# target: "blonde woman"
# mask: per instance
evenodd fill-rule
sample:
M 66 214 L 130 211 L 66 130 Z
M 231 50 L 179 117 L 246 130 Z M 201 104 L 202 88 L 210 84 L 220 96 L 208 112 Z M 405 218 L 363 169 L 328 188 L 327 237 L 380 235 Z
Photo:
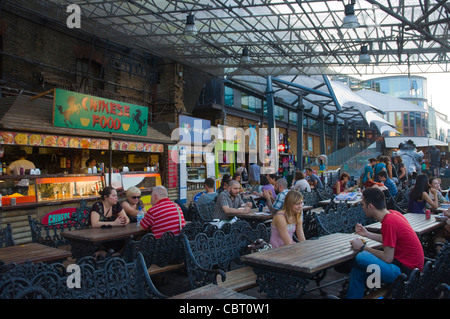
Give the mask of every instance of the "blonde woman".
M 127 198 L 122 202 L 122 206 L 128 216 L 132 222 L 135 222 L 140 207 L 145 211 L 144 205 L 142 201 L 141 199 L 140 201 L 141 196 L 141 192 L 139 188 L 132 186 L 127 189 L 126 196 Z
M 302 219 L 303 197 L 299 191 L 291 190 L 286 195 L 282 209 L 275 214 L 272 220 L 271 227 L 271 233 L 270 244 L 274 248 L 286 245 L 293 244 L 293 235 L 295 232 L 299 241 L 305 241 L 306 239 L 303 230 Z

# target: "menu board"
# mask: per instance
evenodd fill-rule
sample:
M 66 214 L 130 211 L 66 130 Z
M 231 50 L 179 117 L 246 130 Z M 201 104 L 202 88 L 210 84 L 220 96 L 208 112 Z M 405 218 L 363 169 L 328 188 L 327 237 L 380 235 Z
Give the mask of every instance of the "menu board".
M 168 146 L 168 188 L 175 188 L 177 187 L 178 179 L 178 172 L 177 168 L 178 156 L 177 146 Z
M 112 150 L 121 151 L 130 151 L 145 152 L 160 153 L 164 152 L 164 145 L 162 144 L 156 144 L 139 142 L 121 141 L 116 140 L 112 142 Z
M 109 146 L 109 141 L 105 139 L 66 136 L 56 135 L 40 134 L 30 133 L 12 132 L 0 131 L 0 144 L 9 145 L 31 146 L 44 147 L 72 148 L 89 149 L 108 150 Z

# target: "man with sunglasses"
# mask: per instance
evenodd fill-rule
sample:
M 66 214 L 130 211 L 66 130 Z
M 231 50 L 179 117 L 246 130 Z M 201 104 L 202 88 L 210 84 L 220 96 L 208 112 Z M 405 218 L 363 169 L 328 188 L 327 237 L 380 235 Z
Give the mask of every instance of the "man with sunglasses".
M 144 205 L 142 201 L 141 199 L 140 201 L 141 196 L 141 192 L 139 188 L 133 186 L 128 188 L 126 194 L 127 198 L 121 203 L 123 208 L 130 219 L 130 222 L 136 222 L 137 220 L 137 215 L 139 211 L 139 207 L 143 208 L 144 210 Z

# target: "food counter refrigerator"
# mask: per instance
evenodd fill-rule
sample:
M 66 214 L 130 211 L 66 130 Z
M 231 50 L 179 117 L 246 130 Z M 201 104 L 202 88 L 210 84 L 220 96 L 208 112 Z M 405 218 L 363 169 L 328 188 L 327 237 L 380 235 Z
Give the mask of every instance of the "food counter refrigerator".
M 54 202 L 60 202 L 65 200 L 70 201 L 79 199 L 92 200 L 97 199 L 99 195 L 98 193 L 104 186 L 104 177 L 100 174 L 79 174 L 69 175 L 58 174 L 54 175 L 36 175 L 8 176 L 2 175 L 0 178 L 0 192 L 2 195 L 2 207 L 38 204 L 48 204 Z M 21 194 L 14 191 L 14 186 L 18 181 L 26 178 L 29 182 L 28 191 Z

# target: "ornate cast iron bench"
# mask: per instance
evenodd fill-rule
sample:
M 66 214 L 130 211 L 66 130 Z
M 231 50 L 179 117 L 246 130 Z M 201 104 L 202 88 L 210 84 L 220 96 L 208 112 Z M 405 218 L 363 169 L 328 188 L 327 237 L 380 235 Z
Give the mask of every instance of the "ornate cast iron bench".
M 7 225 L 4 229 L 0 228 L 0 248 L 3 247 L 13 246 L 16 244 L 15 243 L 12 232 L 12 228 L 10 223 L 7 223 Z
M 165 232 L 160 238 L 156 238 L 152 233 L 145 234 L 140 240 L 129 240 L 122 255 L 125 260 L 130 261 L 135 260 L 140 252 L 142 254 L 146 264 L 149 266 L 148 271 L 149 275 L 154 275 L 156 274 L 185 268 L 185 256 L 184 247 L 182 241 L 182 236 L 176 236 L 171 232 Z M 182 230 L 182 234 L 192 239 L 199 233 L 206 230 L 210 226 L 208 223 L 202 224 L 198 222 L 191 222 L 186 224 Z
M 427 261 L 422 272 L 415 268 L 408 277 L 404 274 L 401 274 L 392 285 L 391 289 L 386 296 L 395 299 L 438 299 L 442 292 L 442 284 L 450 284 L 450 244 L 446 244 L 441 250 L 434 261 Z
M 69 271 L 61 264 L 48 264 L 40 263 L 34 264 L 30 262 L 20 265 L 11 264 L 0 269 L 0 299 L 16 299 L 20 298 L 37 299 L 151 299 L 167 298 L 156 289 L 147 273 L 147 268 L 141 253 L 134 262 L 127 262 L 119 257 L 112 257 L 99 261 L 91 257 L 85 257 L 79 260 L 78 264 L 79 268 L 80 279 L 77 283 L 75 272 Z
M 214 201 L 213 201 L 209 203 L 197 205 L 199 204 L 195 203 L 194 206 L 196 210 L 196 215 L 195 220 L 200 222 L 202 223 L 207 222 L 211 222 L 214 218 L 214 210 L 216 203 L 215 199 Z
M 367 225 L 375 222 L 375 220 L 367 218 L 361 204 L 355 205 L 349 207 L 345 204 L 346 205 L 339 205 L 339 210 L 335 211 L 331 209 L 327 211 L 323 212 L 314 215 L 317 227 L 318 236 L 323 236 L 325 235 L 339 232 L 344 233 L 350 233 L 354 232 L 354 228 L 357 222 L 363 225 Z
M 247 246 L 257 239 L 261 238 L 268 242 L 270 239 L 270 229 L 266 227 L 263 223 L 258 224 L 253 230 L 248 222 L 243 221 L 239 221 L 230 225 L 228 234 L 221 230 L 216 230 L 210 237 L 205 233 L 199 233 L 193 240 L 184 235 L 184 240 L 188 277 L 192 288 L 195 289 L 212 283 L 237 291 L 245 290 L 256 286 L 256 276 L 251 267 L 240 267 L 230 271 L 232 261 L 237 265 L 241 265 L 240 257 L 247 252 Z M 217 275 L 220 275 L 222 282 L 217 282 Z
M 70 217 L 51 224 L 44 224 L 33 218 L 29 215 L 28 217 L 29 223 L 31 229 L 32 241 L 38 243 L 50 246 L 57 248 L 68 244 L 68 242 L 61 234 L 62 232 L 74 229 L 82 229 L 87 227 L 89 223 L 90 212 L 90 208 L 86 206 L 86 203 L 83 199 L 80 203 L 80 207 L 77 207 Z

